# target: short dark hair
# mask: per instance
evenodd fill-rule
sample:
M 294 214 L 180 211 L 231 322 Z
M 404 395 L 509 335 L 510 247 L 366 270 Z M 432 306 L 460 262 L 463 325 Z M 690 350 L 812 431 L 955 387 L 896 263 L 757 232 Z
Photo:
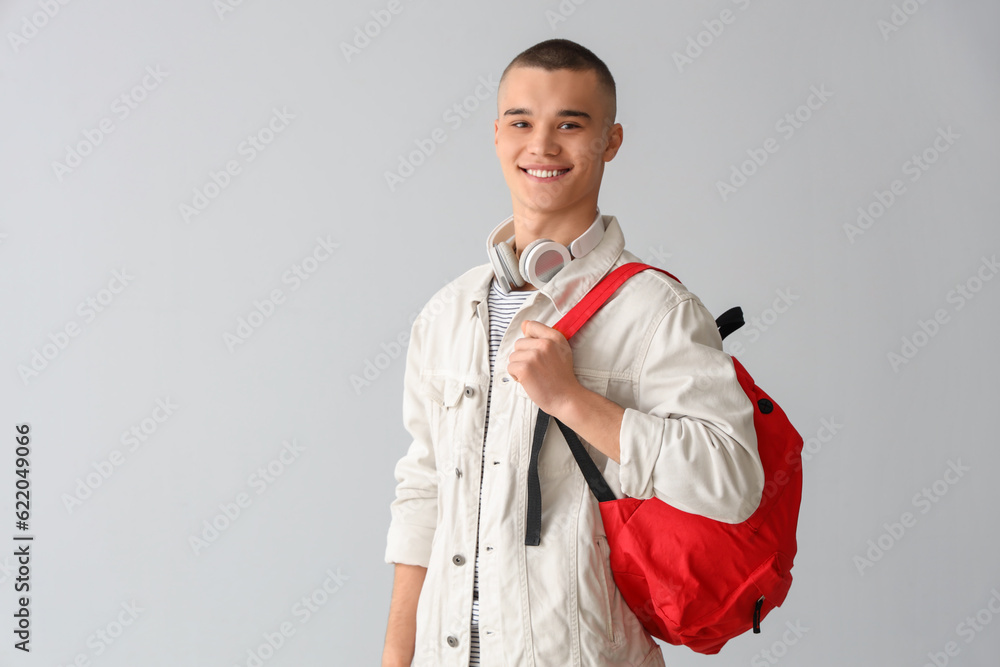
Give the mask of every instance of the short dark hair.
M 616 114 L 616 86 L 613 76 L 604 62 L 586 47 L 567 39 L 556 38 L 544 41 L 528 48 L 516 56 L 505 69 L 500 80 L 500 86 L 510 70 L 516 67 L 533 67 L 551 71 L 562 69 L 577 71 L 594 71 L 600 86 L 604 88 L 610 101 L 610 121 L 614 121 Z

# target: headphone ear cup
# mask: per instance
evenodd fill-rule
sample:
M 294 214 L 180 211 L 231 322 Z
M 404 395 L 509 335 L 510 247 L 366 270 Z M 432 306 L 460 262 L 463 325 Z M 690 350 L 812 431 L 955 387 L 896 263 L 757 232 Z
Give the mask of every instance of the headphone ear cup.
M 525 283 L 518 269 L 518 260 L 514 251 L 507 242 L 499 242 L 494 247 L 498 257 L 500 265 L 508 281 L 512 287 L 522 287 Z
M 572 260 L 569 250 L 563 245 L 547 239 L 537 239 L 526 246 L 520 257 L 519 268 L 521 276 L 533 285 L 538 287 L 550 281 L 556 273 Z

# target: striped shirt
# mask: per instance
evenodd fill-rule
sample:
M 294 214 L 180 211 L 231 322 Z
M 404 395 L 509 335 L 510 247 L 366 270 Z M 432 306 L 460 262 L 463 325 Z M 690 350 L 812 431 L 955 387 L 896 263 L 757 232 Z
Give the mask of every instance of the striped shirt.
M 487 399 L 486 425 L 488 429 L 492 383 L 496 354 L 503 336 L 513 317 L 533 290 L 513 291 L 509 294 L 503 294 L 495 278 L 492 282 L 488 299 L 490 334 L 490 388 Z M 478 594 L 479 560 L 478 535 L 477 537 L 473 601 L 472 609 L 470 667 L 478 667 L 480 663 L 479 614 Z M 485 428 L 481 472 L 481 481 L 484 474 L 485 450 Z M 482 482 L 480 488 L 480 507 L 482 500 Z

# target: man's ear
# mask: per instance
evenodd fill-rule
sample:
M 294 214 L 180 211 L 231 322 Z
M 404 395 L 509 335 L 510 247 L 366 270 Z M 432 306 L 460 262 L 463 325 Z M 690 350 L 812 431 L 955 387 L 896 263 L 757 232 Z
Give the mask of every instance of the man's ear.
M 610 129 L 608 135 L 608 144 L 604 152 L 603 159 L 606 162 L 611 161 L 616 155 L 623 141 L 623 126 L 619 123 L 615 123 Z
M 499 122 L 499 118 L 495 119 L 494 127 L 495 131 L 495 145 L 498 149 L 498 138 Z

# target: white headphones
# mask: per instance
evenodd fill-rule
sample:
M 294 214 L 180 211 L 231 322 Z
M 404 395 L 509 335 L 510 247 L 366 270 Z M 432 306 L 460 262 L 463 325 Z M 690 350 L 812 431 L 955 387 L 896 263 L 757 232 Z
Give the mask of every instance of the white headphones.
M 515 239 L 513 215 L 500 223 L 490 234 L 487 241 L 487 250 L 498 282 L 504 294 L 509 294 L 514 287 L 521 287 L 528 283 L 538 288 L 551 280 L 555 274 L 573 259 L 582 257 L 595 248 L 603 237 L 605 229 L 602 216 L 599 209 L 591 226 L 567 247 L 548 239 L 538 239 L 528 244 L 521 253 L 519 261 L 511 245 Z

